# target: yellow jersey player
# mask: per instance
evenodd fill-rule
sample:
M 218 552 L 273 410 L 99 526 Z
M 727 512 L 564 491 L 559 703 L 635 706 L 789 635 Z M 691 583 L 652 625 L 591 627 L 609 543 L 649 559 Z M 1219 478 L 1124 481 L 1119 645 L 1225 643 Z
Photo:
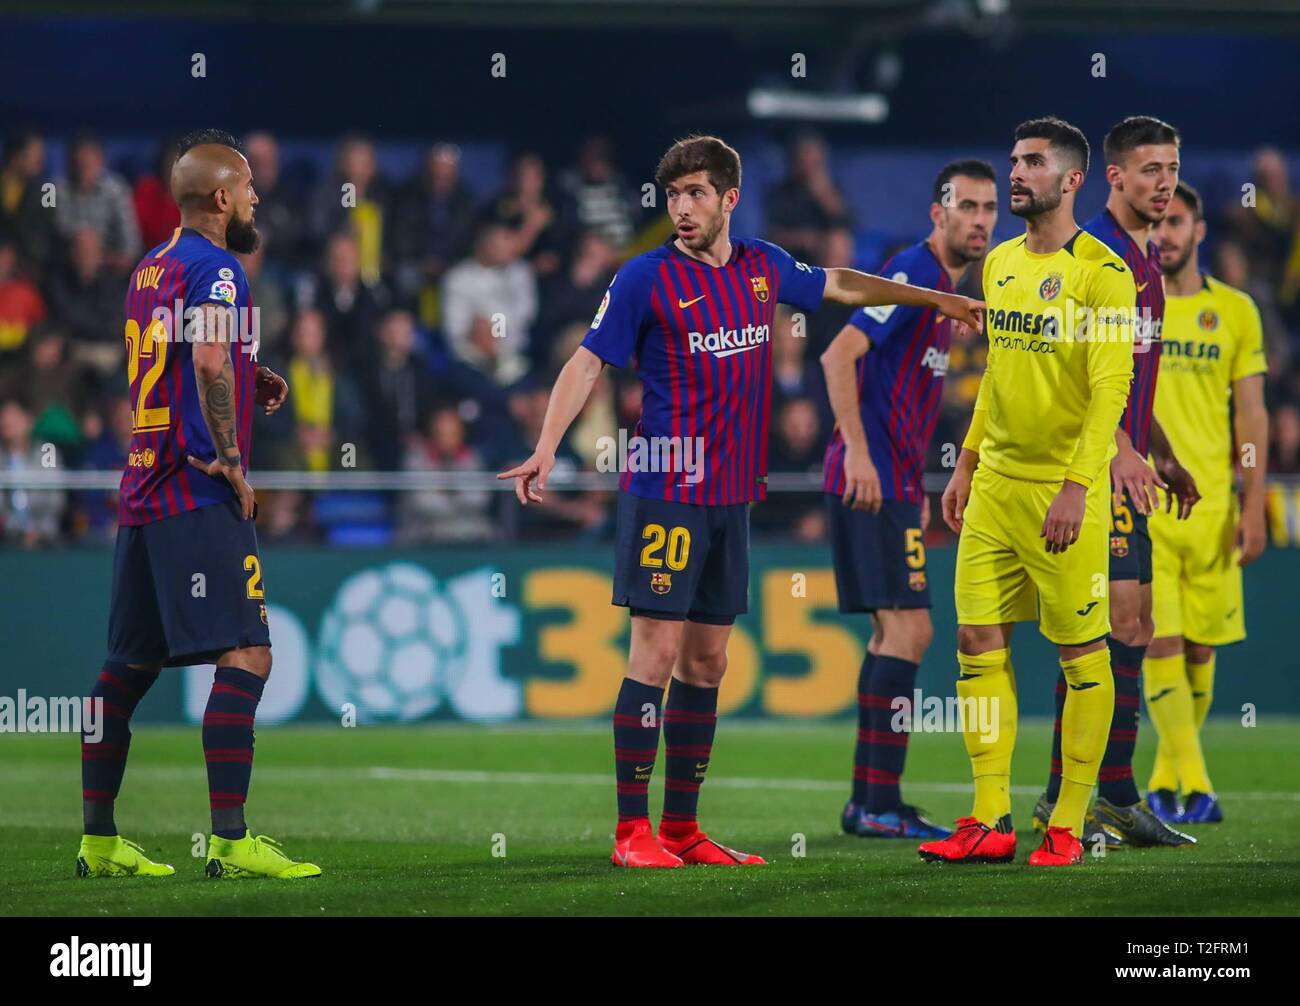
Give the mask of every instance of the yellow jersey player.
M 1111 247 L 1133 271 L 1137 292 L 1138 327 L 1135 331 L 1133 382 L 1116 437 L 1118 452 L 1109 465 L 1113 498 L 1109 578 L 1111 634 L 1108 640 L 1115 684 L 1115 707 L 1108 741 L 1099 771 L 1097 799 L 1084 824 L 1084 844 L 1176 847 L 1194 844 L 1196 839 L 1170 828 L 1140 798 L 1132 772 L 1132 758 L 1137 740 L 1141 668 L 1146 647 L 1152 639 L 1152 546 L 1147 523 L 1159 489 L 1168 489 L 1179 504 L 1177 512 L 1186 517 L 1197 499 L 1194 481 L 1177 459 L 1153 414 L 1159 364 L 1165 297 L 1160 254 L 1151 230 L 1166 213 L 1180 174 L 1180 136 L 1170 124 L 1148 116 L 1127 116 L 1105 135 L 1103 151 L 1110 190 L 1105 209 L 1082 228 Z M 1061 716 L 1068 687 L 1063 675 L 1057 681 L 1052 760 L 1047 788 L 1034 810 L 1034 827 L 1046 828 L 1061 782 Z M 1156 467 L 1146 462 L 1149 453 Z
M 1063 715 L 1061 788 L 1042 845 L 1029 858 L 1030 865 L 1071 865 L 1083 862 L 1082 825 L 1112 721 L 1114 686 L 1106 637 L 1110 629 L 1108 600 L 1109 464 L 1132 376 L 1136 287 L 1131 271 L 1118 254 L 1075 224 L 1074 203 L 1088 167 L 1088 141 L 1075 126 L 1054 117 L 1021 123 L 1010 159 L 1010 210 L 1026 221 L 1026 234 L 994 248 L 983 267 L 989 353 L 969 432 L 943 499 L 944 520 L 959 535 L 955 589 L 958 626 L 958 693 L 965 713 L 963 730 L 974 779 L 974 806 L 951 837 L 919 846 L 923 859 L 944 862 L 1010 862 L 1015 856 L 1015 834 L 1010 815 L 1010 768 L 1017 727 L 1016 683 L 1008 649 L 1013 623 L 1038 618 L 1042 634 L 1058 646 L 1068 689 Z
M 1203 498 L 1185 522 L 1157 511 L 1149 521 L 1153 544 L 1153 615 L 1155 634 L 1144 663 L 1145 699 L 1160 739 L 1149 787 L 1149 804 L 1166 820 L 1182 823 L 1214 823 L 1223 819 L 1205 765 L 1199 735 L 1211 703 L 1216 647 L 1245 639 L 1241 567 L 1256 559 L 1266 546 L 1265 469 L 1268 429 L 1263 389 L 1266 366 L 1259 312 L 1250 296 L 1198 271 L 1196 249 L 1206 234 L 1200 196 L 1189 184 L 1179 183 L 1167 215 L 1156 229 L 1167 291 L 1162 370 L 1155 401 L 1155 413 L 1177 453 L 1194 476 Z M 1234 487 L 1234 457 L 1240 461 L 1242 488 L 1240 505 Z M 1186 806 L 1178 805 L 1180 787 Z

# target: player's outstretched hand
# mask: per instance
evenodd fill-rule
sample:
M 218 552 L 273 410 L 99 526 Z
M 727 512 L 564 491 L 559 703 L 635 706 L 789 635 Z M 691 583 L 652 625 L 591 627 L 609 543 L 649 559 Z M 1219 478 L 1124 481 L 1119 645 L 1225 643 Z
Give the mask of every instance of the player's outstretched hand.
M 1086 488 L 1080 484 L 1066 479 L 1048 509 L 1040 535 L 1046 539 L 1046 550 L 1053 554 L 1062 553 L 1077 541 L 1086 510 Z
M 960 534 L 964 523 L 964 512 L 969 497 L 973 471 L 959 462 L 941 498 L 941 504 L 943 519 L 946 526 L 956 534 Z
M 255 399 L 264 409 L 265 414 L 269 416 L 279 409 L 287 397 L 289 389 L 287 383 L 284 378 L 277 374 L 268 367 L 259 365 L 256 370 L 256 380 Z
M 843 504 L 857 510 L 866 510 L 876 514 L 882 507 L 882 489 L 878 473 L 866 451 L 846 447 L 844 462 L 846 486 L 842 500 Z
M 1171 511 L 1175 496 L 1178 501 L 1177 519 L 1186 519 L 1190 514 L 1194 506 L 1201 498 L 1193 476 L 1175 458 L 1158 467 L 1158 471 L 1168 487 L 1166 499 L 1166 513 Z
M 228 466 L 217 460 L 206 462 L 187 454 L 187 462 L 210 476 L 226 478 L 235 490 L 239 499 L 243 519 L 251 519 L 255 513 L 255 496 L 254 491 L 245 476 L 240 465 Z
M 1158 490 L 1167 490 L 1167 485 L 1139 453 L 1131 447 L 1121 446 L 1110 466 L 1110 471 L 1113 490 L 1118 499 L 1126 492 L 1137 512 L 1148 516 L 1158 508 L 1159 502 Z
M 546 480 L 555 463 L 555 455 L 536 452 L 520 465 L 497 475 L 498 480 L 515 479 L 515 494 L 521 505 L 527 505 L 529 501 L 541 503 L 543 499 L 540 493 L 545 487 Z
M 1265 549 L 1267 536 L 1266 523 L 1263 510 L 1252 507 L 1244 511 L 1238 521 L 1237 534 L 1237 543 L 1240 549 L 1239 565 L 1244 567 L 1259 558 Z
M 964 324 L 977 332 L 982 331 L 985 308 L 984 302 L 955 294 L 942 294 L 937 307 L 941 313 L 957 322 Z

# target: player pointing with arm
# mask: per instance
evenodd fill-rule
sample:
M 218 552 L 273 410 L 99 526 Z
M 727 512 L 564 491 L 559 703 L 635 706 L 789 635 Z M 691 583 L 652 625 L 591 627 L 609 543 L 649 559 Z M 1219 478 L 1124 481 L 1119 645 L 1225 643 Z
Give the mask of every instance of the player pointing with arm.
M 117 835 L 113 807 L 125 769 L 133 710 L 167 665 L 217 664 L 202 729 L 212 823 L 206 870 L 208 877 L 263 876 L 290 879 L 320 875 L 318 866 L 290 861 L 272 840 L 250 835 L 243 815 L 253 760 L 253 727 L 256 709 L 272 666 L 261 565 L 253 522 L 255 499 L 246 475 L 254 403 L 273 414 L 289 392 L 284 380 L 255 362 L 255 348 L 245 341 L 249 293 L 244 271 L 232 252 L 251 253 L 260 238 L 254 224 L 257 200 L 248 163 L 229 134 L 207 129 L 183 139 L 170 181 L 182 221 L 168 242 L 148 251 L 129 278 L 125 305 L 130 395 L 134 405 L 131 449 L 121 483 L 119 529 L 115 548 L 108 656 L 90 696 L 103 700 L 106 724 L 101 742 L 82 737 L 84 833 L 76 864 L 79 877 L 164 876 L 175 872 Z
M 983 734 L 969 716 L 964 735 L 974 777 L 975 805 L 950 838 L 920 846 L 921 857 L 939 862 L 1011 862 L 1016 848 L 1010 813 L 1009 782 L 1017 719 L 1015 676 L 1008 651 L 1012 625 L 1038 616 L 1042 633 L 1059 647 L 1061 667 L 1069 686 L 1063 717 L 1063 784 L 1043 845 L 1030 856 L 1030 865 L 1068 865 L 1082 862 L 1081 828 L 1113 713 L 1113 680 L 1105 639 L 1109 627 L 1107 597 L 1108 463 L 1115 452 L 1115 431 L 1126 402 L 1133 369 L 1133 321 L 1136 290 L 1131 271 L 1117 255 L 1074 223 L 1074 201 L 1088 166 L 1088 143 L 1078 129 L 1055 117 L 1021 123 L 1011 155 L 1010 210 L 1026 221 L 1026 233 L 991 250 L 983 267 L 989 353 L 970 428 L 943 500 L 945 521 L 959 534 L 955 590 L 958 621 L 958 696 L 987 708 L 998 729 Z
M 632 626 L 627 671 L 613 712 L 618 821 L 612 861 L 620 866 L 759 865 L 763 860 L 709 840 L 696 821 L 698 793 L 709 762 L 715 729 L 718 689 L 726 669 L 726 646 L 735 617 L 747 611 L 749 503 L 764 498 L 771 387 L 771 332 L 777 303 L 811 311 L 825 298 L 857 306 L 901 304 L 926 306 L 978 327 L 982 305 L 954 294 L 916 287 L 849 270 L 808 267 L 769 242 L 730 236 L 730 217 L 740 197 L 741 165 L 737 152 L 715 137 L 692 137 L 673 144 L 660 163 L 655 177 L 665 191 L 675 236 L 664 245 L 623 265 L 604 297 L 585 340 L 558 376 L 534 455 L 499 478 L 513 478 L 520 503 L 540 502 L 559 442 L 582 407 L 603 365 L 636 364 L 643 386 L 643 408 L 619 485 L 614 603 L 630 609 Z M 649 821 L 647 792 L 659 745 L 661 709 L 667 761 L 664 813 L 657 837 Z

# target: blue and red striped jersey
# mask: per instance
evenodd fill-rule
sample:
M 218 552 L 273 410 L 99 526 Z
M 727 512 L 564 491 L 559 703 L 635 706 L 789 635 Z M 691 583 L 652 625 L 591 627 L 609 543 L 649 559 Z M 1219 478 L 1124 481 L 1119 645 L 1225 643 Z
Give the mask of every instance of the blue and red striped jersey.
M 1165 298 L 1159 250 L 1155 242 L 1148 239 L 1146 250 L 1142 250 L 1107 209 L 1083 225 L 1083 229 L 1102 241 L 1123 258 L 1133 273 L 1137 291 L 1138 324 L 1135 329 L 1134 352 L 1134 371 L 1128 403 L 1119 423 L 1141 456 L 1147 457 L 1160 356 Z
M 772 374 L 771 341 L 776 307 L 779 302 L 810 312 L 820 305 L 825 285 L 825 270 L 795 261 L 788 252 L 764 240 L 735 238 L 727 265 L 715 268 L 683 253 L 670 241 L 627 262 L 615 276 L 582 344 L 608 364 L 623 367 L 634 357 L 643 388 L 641 417 L 622 457 L 621 489 L 638 496 L 709 505 L 726 505 L 765 499 Z
M 944 379 L 948 366 L 952 322 L 934 309 L 915 306 L 883 306 L 857 309 L 847 322 L 868 335 L 871 349 L 858 360 L 856 368 L 860 411 L 872 462 L 879 474 L 884 499 L 920 502 L 924 496 L 923 477 L 928 445 L 938 419 Z M 927 242 L 922 242 L 899 252 L 886 262 L 880 273 L 894 280 L 951 293 L 953 284 Z M 837 425 L 828 444 L 824 460 L 823 485 L 826 492 L 841 495 L 845 490 L 844 459 L 846 443 Z
M 256 332 L 246 276 L 239 260 L 195 230 L 178 227 L 168 242 L 149 251 L 130 275 L 125 303 L 130 399 L 134 407 L 133 434 L 119 492 L 119 525 L 141 525 L 237 497 L 225 478 L 209 476 L 188 464 L 186 455 L 210 462 L 216 455 L 200 406 L 192 357 L 191 310 L 208 302 L 229 308 L 239 339 L 231 344 L 238 443 L 245 472 L 249 458 L 255 390 Z

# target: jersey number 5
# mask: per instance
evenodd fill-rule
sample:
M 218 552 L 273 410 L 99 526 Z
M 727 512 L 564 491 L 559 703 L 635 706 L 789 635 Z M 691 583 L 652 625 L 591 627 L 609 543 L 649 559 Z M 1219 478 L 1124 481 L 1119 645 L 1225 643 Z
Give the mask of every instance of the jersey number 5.
M 126 322 L 125 332 L 128 354 L 128 377 L 131 387 L 135 388 L 142 358 L 148 360 L 149 365 L 139 385 L 133 412 L 133 432 L 146 432 L 169 428 L 170 423 L 170 406 L 146 407 L 146 400 L 164 373 L 168 344 L 166 328 L 160 320 L 155 319 L 142 333 L 138 324 L 133 318 Z

